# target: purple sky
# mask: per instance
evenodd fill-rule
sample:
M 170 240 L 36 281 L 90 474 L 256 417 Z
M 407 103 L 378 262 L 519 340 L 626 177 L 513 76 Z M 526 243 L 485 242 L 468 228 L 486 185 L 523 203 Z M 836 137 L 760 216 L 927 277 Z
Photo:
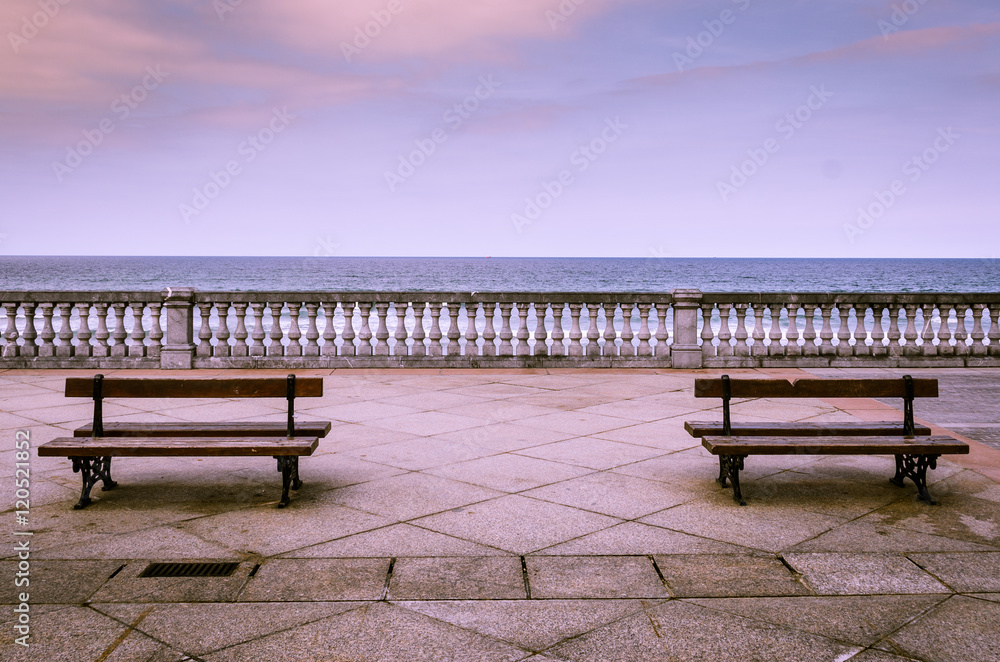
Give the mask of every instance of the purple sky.
M 4 0 L 0 12 L 4 42 L 0 47 L 0 253 L 19 254 L 586 256 L 705 256 L 1000 257 L 1000 5 L 994 0 L 840 0 L 834 3 L 793 0 L 467 0 L 390 0 L 265 2 L 261 0 L 192 0 L 129 2 L 122 0 Z

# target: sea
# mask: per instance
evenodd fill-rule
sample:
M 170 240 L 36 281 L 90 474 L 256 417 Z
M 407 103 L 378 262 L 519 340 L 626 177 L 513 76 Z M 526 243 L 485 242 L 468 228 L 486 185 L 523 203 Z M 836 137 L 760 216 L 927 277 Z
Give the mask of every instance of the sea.
M 1 256 L 0 261 L 0 291 L 98 290 L 161 290 L 167 287 L 193 287 L 200 290 L 239 291 L 312 291 L 321 290 L 404 291 L 623 292 L 661 292 L 683 287 L 715 292 L 1000 292 L 1000 259 L 762 258 L 608 258 L 414 257 L 285 257 Z

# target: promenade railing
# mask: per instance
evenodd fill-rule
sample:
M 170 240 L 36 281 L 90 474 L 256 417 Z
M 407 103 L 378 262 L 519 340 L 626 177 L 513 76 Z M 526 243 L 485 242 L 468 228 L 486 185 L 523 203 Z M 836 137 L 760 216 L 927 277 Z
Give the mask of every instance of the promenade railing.
M 0 368 L 168 368 L 505 367 L 615 367 L 704 368 L 804 366 L 862 367 L 1000 366 L 1000 293 L 704 293 L 693 289 L 660 293 L 410 292 L 223 292 L 179 287 L 157 292 L 0 292 Z

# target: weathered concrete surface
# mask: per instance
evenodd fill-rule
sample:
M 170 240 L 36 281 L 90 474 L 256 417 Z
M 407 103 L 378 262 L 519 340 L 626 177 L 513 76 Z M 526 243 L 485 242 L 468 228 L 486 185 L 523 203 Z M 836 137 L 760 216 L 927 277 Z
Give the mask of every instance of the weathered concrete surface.
M 953 424 L 975 445 L 971 456 L 944 459 L 930 476 L 937 507 L 915 501 L 915 489 L 890 486 L 892 460 L 884 457 L 759 457 L 747 466 L 742 509 L 715 482 L 717 461 L 682 431 L 683 420 L 718 417 L 717 402 L 692 398 L 693 378 L 722 371 L 634 370 L 314 370 L 300 373 L 325 376 L 325 397 L 297 403 L 300 417 L 334 420 L 332 433 L 300 467 L 304 484 L 287 509 L 278 511 L 279 477 L 270 458 L 116 458 L 117 490 L 96 493 L 91 507 L 74 512 L 80 481 L 65 459 L 31 457 L 28 523 L 15 522 L 16 434 L 27 430 L 33 448 L 89 420 L 90 404 L 61 396 L 65 377 L 90 371 L 0 371 L 0 482 L 9 486 L 3 513 L 10 533 L 0 555 L 0 656 L 5 660 L 578 660 L 993 660 L 1000 641 L 1000 451 L 975 442 L 976 430 L 993 428 L 1000 394 L 1000 369 L 966 369 L 907 371 L 941 380 L 942 399 L 916 402 L 916 418 L 944 429 Z M 107 420 L 281 420 L 283 402 L 111 401 L 106 404 Z M 893 402 L 843 401 L 750 401 L 734 406 L 734 417 L 750 420 L 874 420 L 900 416 Z M 137 577 L 150 561 L 239 561 L 235 575 L 219 579 L 151 579 Z M 18 592 L 29 591 L 30 647 L 15 644 Z M 30 587 L 15 587 L 19 560 L 13 543 L 29 539 Z M 824 376 L 888 375 L 901 370 L 816 370 Z M 740 375 L 807 376 L 802 370 L 729 370 Z M 283 374 L 287 371 L 197 371 L 169 375 Z M 127 369 L 126 376 L 164 374 Z

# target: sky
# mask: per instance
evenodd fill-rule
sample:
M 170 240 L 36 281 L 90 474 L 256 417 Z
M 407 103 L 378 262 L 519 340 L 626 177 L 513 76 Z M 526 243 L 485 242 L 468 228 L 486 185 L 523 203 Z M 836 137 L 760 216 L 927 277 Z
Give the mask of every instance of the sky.
M 701 0 L 387 0 L 266 2 L 262 0 L 3 0 L 0 17 L 0 255 L 149 255 L 763 257 L 1000 257 L 1000 5 L 994 0 Z

